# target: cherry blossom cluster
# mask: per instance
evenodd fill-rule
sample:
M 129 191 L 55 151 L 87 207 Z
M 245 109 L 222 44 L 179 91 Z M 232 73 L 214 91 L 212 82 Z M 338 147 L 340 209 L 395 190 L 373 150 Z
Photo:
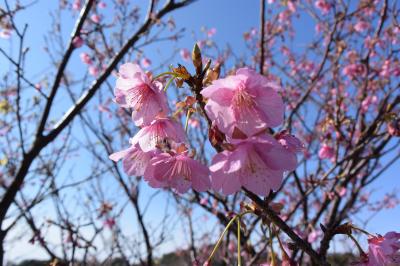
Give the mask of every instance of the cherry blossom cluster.
M 151 80 L 149 76 L 136 64 L 128 63 L 120 67 L 115 90 L 115 101 L 122 107 L 132 109 L 132 119 L 136 126 L 141 128 L 134 137 L 130 139 L 131 148 L 110 155 L 110 159 L 117 161 L 122 159 L 124 171 L 129 175 L 139 176 L 143 176 L 150 186 L 154 188 L 170 188 L 179 193 L 185 193 L 190 187 L 199 192 L 205 191 L 210 188 L 209 169 L 191 156 L 185 143 L 186 139 L 184 130 L 179 122 L 168 116 L 170 111 L 167 102 L 167 97 L 163 90 L 163 83 Z
M 284 172 L 294 170 L 297 164 L 296 153 L 302 150 L 302 143 L 295 137 L 283 131 L 274 136 L 268 132 L 283 123 L 284 105 L 281 97 L 278 93 L 279 86 L 265 77 L 248 68 L 239 69 L 235 74 L 222 79 L 214 80 L 211 85 L 203 89 L 201 93 L 206 102 L 205 111 L 214 129 L 225 137 L 221 143 L 222 151 L 214 156 L 210 169 L 195 160 L 189 154 L 186 144 L 185 132 L 179 122 L 168 116 L 169 112 L 166 95 L 161 82 L 153 80 L 136 64 L 128 63 L 120 66 L 115 92 L 115 102 L 122 107 L 132 109 L 132 121 L 141 129 L 130 141 L 132 147 L 109 156 L 113 161 L 123 160 L 124 171 L 130 175 L 143 176 L 150 186 L 157 188 L 170 187 L 180 193 L 186 192 L 190 187 L 199 192 L 212 188 L 226 195 L 235 193 L 243 187 L 259 195 L 268 195 L 271 190 L 277 190 L 281 185 Z
M 373 236 L 368 239 L 368 254 L 363 253 L 361 256 L 361 260 L 355 263 L 354 265 L 365 266 L 396 265 L 400 265 L 400 233 L 394 232 L 388 232 L 383 236 L 379 235 L 377 236 Z
M 207 114 L 217 128 L 225 135 L 229 145 L 225 145 L 226 149 L 214 156 L 211 167 L 210 166 L 212 186 L 214 190 L 221 191 L 225 194 L 231 194 L 240 190 L 242 186 L 256 194 L 266 196 L 272 190 L 277 190 L 281 185 L 284 172 L 294 170 L 297 164 L 296 153 L 302 150 L 302 143 L 295 137 L 283 131 L 274 137 L 268 132 L 270 128 L 281 125 L 284 117 L 284 105 L 281 97 L 278 93 L 279 86 L 265 77 L 248 68 L 241 68 L 233 75 L 215 81 L 201 92 L 202 96 L 208 99 L 205 108 Z

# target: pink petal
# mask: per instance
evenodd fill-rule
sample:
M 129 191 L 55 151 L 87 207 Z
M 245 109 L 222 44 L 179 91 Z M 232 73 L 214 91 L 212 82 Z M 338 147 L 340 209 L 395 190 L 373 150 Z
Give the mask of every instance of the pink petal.
M 261 111 L 260 114 L 263 119 L 268 125 L 268 127 L 274 127 L 278 126 L 283 123 L 284 111 L 284 105 L 282 99 L 276 91 L 270 87 L 264 88 L 260 87 L 257 92 L 256 99 L 258 106 L 259 110 Z
M 188 162 L 190 167 L 192 175 L 192 188 L 198 192 L 203 192 L 209 189 L 211 185 L 210 179 L 209 176 L 209 169 L 198 161 L 191 159 L 190 158 Z
M 212 188 L 217 191 L 222 191 L 223 194 L 228 195 L 232 194 L 240 190 L 241 186 L 239 179 L 237 176 L 224 173 L 223 168 L 227 161 L 228 152 L 225 151 L 215 155 L 212 161 L 212 165 L 210 166 L 211 176 L 211 180 Z
M 140 149 L 138 145 L 137 145 L 131 149 L 130 150 L 123 160 L 123 168 L 125 172 L 126 173 L 131 176 L 141 176 L 144 174 L 145 170 L 148 165 L 151 158 L 154 154 L 155 153 L 149 152 L 145 153 Z
M 117 162 L 126 156 L 129 152 L 131 148 L 128 148 L 128 149 L 116 152 L 110 155 L 109 154 L 109 159 L 114 160 L 112 161 Z
M 121 65 L 119 69 L 119 74 L 123 79 L 134 78 L 138 73 L 142 75 L 146 75 L 138 64 L 130 63 L 126 63 L 122 65 Z

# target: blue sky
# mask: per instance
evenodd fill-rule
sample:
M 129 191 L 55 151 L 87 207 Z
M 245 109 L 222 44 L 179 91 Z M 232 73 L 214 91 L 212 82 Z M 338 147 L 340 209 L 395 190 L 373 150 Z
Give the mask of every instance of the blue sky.
M 254 27 L 258 27 L 259 19 L 259 1 L 253 0 L 200 0 L 188 7 L 174 12 L 173 16 L 178 27 L 186 27 L 185 37 L 176 43 L 166 43 L 151 45 L 144 49 L 146 56 L 151 59 L 154 65 L 168 57 L 172 50 L 183 48 L 191 49 L 194 42 L 193 34 L 197 36 L 202 36 L 201 27 L 215 27 L 218 31 L 212 39 L 221 46 L 229 43 L 235 53 L 239 55 L 249 55 L 249 51 L 245 50 L 245 44 L 243 40 L 243 33 Z M 28 68 L 27 76 L 38 81 L 43 77 L 44 73 L 49 74 L 48 63 L 43 51 L 43 40 L 51 28 L 51 18 L 48 14 L 48 10 L 57 7 L 58 1 L 39 0 L 37 4 L 27 11 L 22 12 L 17 20 L 20 25 L 25 22 L 29 24 L 27 39 L 30 49 L 27 60 Z M 384 210 L 378 215 L 373 218 L 366 228 L 372 232 L 383 233 L 393 230 L 399 230 L 400 206 L 394 209 Z M 371 199 L 378 199 L 387 192 L 391 192 L 395 189 L 400 187 L 400 166 L 398 162 L 376 183 L 370 187 L 376 191 Z M 298 46 L 292 48 L 300 50 L 303 46 L 314 35 L 314 27 L 310 21 L 303 18 L 295 22 L 299 39 Z M 9 258 L 22 257 L 31 257 L 36 250 L 27 243 L 20 243 L 10 249 Z M 75 53 L 69 66 L 78 72 L 85 69 L 79 58 L 79 53 L 85 50 L 85 47 Z M 63 33 L 69 34 L 73 26 L 73 21 L 70 16 L 63 15 L 62 24 Z M 53 116 L 57 117 L 63 113 L 70 104 L 59 98 Z M 150 210 L 147 220 L 157 220 L 159 213 L 159 207 Z M 8 65 L 3 57 L 0 57 L 0 74 L 8 70 Z M 133 212 L 128 212 L 123 222 L 128 226 L 134 217 Z M 144 195 L 148 195 L 156 191 L 143 184 Z M 0 46 L 9 50 L 8 41 L 0 39 Z M 144 7 L 148 1 L 141 0 L 132 2 Z M 15 50 L 16 43 L 12 41 L 11 49 Z M 84 170 L 80 169 L 81 174 L 91 174 Z M 113 191 L 118 194 L 118 187 L 112 187 Z M 182 62 L 178 55 L 176 62 Z M 164 250 L 173 249 L 172 245 Z M 108 16 L 107 11 L 103 11 L 104 15 Z M 42 256 L 40 251 L 37 256 Z M 165 200 L 161 196 L 160 201 Z M 203 216 L 199 212 L 198 217 Z M 82 159 L 86 156 L 81 154 Z M 60 178 L 65 180 L 66 176 Z M 24 256 L 23 253 L 30 255 Z

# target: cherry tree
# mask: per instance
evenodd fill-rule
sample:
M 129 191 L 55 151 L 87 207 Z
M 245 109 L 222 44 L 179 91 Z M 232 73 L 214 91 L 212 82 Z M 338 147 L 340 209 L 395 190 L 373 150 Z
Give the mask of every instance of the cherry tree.
M 54 16 L 55 38 L 47 41 L 46 52 L 56 70 L 46 73 L 46 79 L 38 82 L 26 77 L 26 32 L 29 28 L 18 26 L 18 13 L 30 8 L 31 3 L 11 5 L 6 1 L 1 17 L 3 38 L 15 38 L 18 42 L 18 53 L 0 50 L 12 69 L 3 80 L 1 110 L 5 115 L 1 122 L 4 151 L 0 208 L 1 239 L 4 247 L 8 242 L 6 236 L 22 223 L 28 225 L 32 235 L 31 242 L 40 246 L 54 262 L 97 264 L 96 255 L 104 256 L 106 261 L 116 257 L 146 265 L 156 265 L 159 247 L 173 237 L 173 226 L 180 226 L 188 236 L 189 264 L 204 265 L 219 263 L 226 265 L 331 265 L 333 246 L 338 242 L 347 243 L 353 256 L 348 263 L 359 265 L 395 265 L 400 263 L 400 233 L 393 231 L 381 234 L 364 230 L 368 219 L 359 219 L 358 214 L 367 212 L 373 215 L 386 208 L 393 208 L 400 203 L 395 190 L 376 202 L 371 199 L 371 187 L 399 158 L 400 119 L 398 115 L 400 102 L 399 85 L 400 77 L 398 4 L 387 0 L 377 1 L 260 1 L 260 25 L 242 34 L 248 55 L 241 56 L 230 47 L 214 42 L 215 28 L 204 28 L 202 37 L 195 37 L 192 52 L 187 46 L 172 52 L 171 58 L 148 71 L 153 62 L 140 50 L 145 46 L 178 40 L 184 33 L 171 17 L 164 22 L 163 17 L 174 10 L 190 5 L 193 1 L 167 1 L 164 5 L 151 0 L 146 14 L 124 1 L 112 1 L 114 20 L 107 21 L 100 10 L 109 8 L 106 2 L 88 0 L 84 4 L 79 1 L 60 1 L 58 12 L 72 13 L 77 17 L 75 27 L 65 47 L 59 17 Z M 92 163 L 88 174 L 74 171 L 68 160 L 77 154 L 90 157 Z M 132 239 L 122 220 L 132 209 L 135 214 L 140 241 Z M 159 204 L 161 193 L 166 200 L 164 216 L 146 219 L 148 207 Z M 88 70 L 83 77 L 68 69 L 68 63 L 76 54 Z M 57 95 L 72 106 L 60 118 L 55 111 Z M 299 35 L 299 21 L 311 21 L 308 39 Z M 55 212 L 44 220 L 39 211 L 52 201 Z M 46 232 L 60 233 L 59 241 L 50 240 Z M 200 222 L 195 213 L 207 214 L 209 222 Z M 142 192 L 149 189 L 154 193 L 143 196 Z M 75 177 L 65 181 L 62 176 Z M 75 206 L 69 202 L 74 197 Z

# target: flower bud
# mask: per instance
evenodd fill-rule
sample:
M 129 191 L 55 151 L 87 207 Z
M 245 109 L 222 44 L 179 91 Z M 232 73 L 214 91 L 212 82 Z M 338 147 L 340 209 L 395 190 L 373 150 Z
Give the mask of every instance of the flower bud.
M 199 47 L 196 42 L 193 48 L 192 53 L 192 61 L 195 68 L 197 74 L 201 74 L 202 70 L 202 59 L 201 52 Z
M 219 79 L 221 64 L 219 63 L 211 69 L 208 69 L 206 73 L 205 78 L 203 82 L 204 87 L 205 86 L 210 85 L 213 81 Z
M 225 139 L 225 135 L 219 130 L 217 126 L 214 125 L 213 124 L 209 130 L 209 139 L 212 145 L 215 146 L 222 144 Z
M 335 234 L 341 234 L 350 235 L 352 232 L 352 224 L 349 222 L 342 224 L 337 227 L 334 231 Z
M 400 137 L 400 119 L 396 119 L 389 122 L 388 121 L 387 128 L 389 135 L 393 136 Z

